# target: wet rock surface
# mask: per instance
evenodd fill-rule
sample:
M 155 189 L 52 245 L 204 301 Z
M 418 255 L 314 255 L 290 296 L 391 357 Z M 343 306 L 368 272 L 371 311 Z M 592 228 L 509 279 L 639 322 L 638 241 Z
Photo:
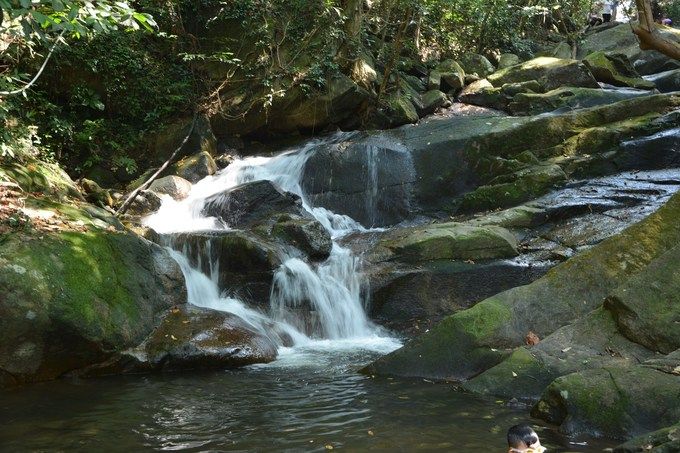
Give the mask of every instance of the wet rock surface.
M 475 217 L 467 222 L 502 225 L 521 236 L 516 264 L 569 259 L 533 283 L 502 292 L 448 317 L 402 348 L 367 367 L 367 372 L 459 380 L 468 391 L 523 401 L 534 405 L 533 414 L 559 425 L 562 432 L 572 435 L 585 433 L 622 438 L 665 427 L 677 420 L 679 383 L 675 324 L 680 320 L 674 288 L 677 280 L 678 196 L 673 196 L 660 210 L 653 212 L 680 188 L 678 170 L 634 172 L 578 183 L 521 207 Z M 382 311 L 389 306 L 389 290 L 389 282 L 379 292 Z M 403 310 L 404 302 L 395 297 L 394 308 Z M 422 312 L 432 311 L 431 300 L 422 307 Z M 442 311 L 455 305 L 441 304 Z
M 654 212 L 680 188 L 680 173 L 675 169 L 647 172 L 633 172 L 571 183 L 565 188 L 515 208 L 478 215 L 452 223 L 440 223 L 424 226 L 398 226 L 387 232 L 355 235 L 345 242 L 363 256 L 371 285 L 371 315 L 382 324 L 407 334 L 417 333 L 431 326 L 448 314 L 470 307 L 480 300 L 513 287 L 530 283 L 544 275 L 550 268 L 618 233 Z M 502 234 L 496 237 L 504 245 L 500 248 L 479 247 L 465 248 L 470 244 L 496 244 L 487 235 L 473 236 L 474 242 L 462 232 L 483 232 L 485 227 Z M 436 240 L 440 235 L 450 244 L 446 248 Z M 428 238 L 433 239 L 436 246 L 428 248 Z M 510 259 L 499 259 L 506 250 Z M 452 229 L 460 231 L 461 235 L 450 234 Z M 495 249 L 501 256 L 487 253 Z
M 415 176 L 410 153 L 397 141 L 386 138 L 359 137 L 351 142 L 341 142 L 316 150 L 305 164 L 302 179 L 303 188 L 313 206 L 321 206 L 340 214 L 346 214 L 366 226 L 382 226 L 397 223 L 410 216 L 411 209 L 412 187 Z
M 251 226 L 269 219 L 278 214 L 303 214 L 301 199 L 296 195 L 284 191 L 272 182 L 263 180 L 254 182 L 245 183 L 221 193 L 213 195 L 206 199 L 202 212 L 204 215 L 216 217 L 232 228 L 241 228 Z
M 79 371 L 76 374 L 82 377 L 89 377 L 116 374 L 207 369 L 230 369 L 258 363 L 267 363 L 276 359 L 277 347 L 273 340 L 263 333 L 258 331 L 234 314 L 192 306 L 182 306 L 169 310 L 153 333 L 139 346 L 116 355 L 107 361 Z

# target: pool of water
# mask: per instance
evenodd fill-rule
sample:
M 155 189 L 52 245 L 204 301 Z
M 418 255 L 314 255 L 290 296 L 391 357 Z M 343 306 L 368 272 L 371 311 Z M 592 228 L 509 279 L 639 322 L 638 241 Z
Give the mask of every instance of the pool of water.
M 509 426 L 525 420 L 534 423 L 544 444 L 553 452 L 576 451 L 601 451 L 611 444 L 591 439 L 564 439 L 553 429 L 528 418 L 526 409 L 509 407 L 505 402 L 481 399 L 458 391 L 449 384 L 365 376 L 356 372 L 360 367 L 394 345 L 363 345 L 319 342 L 311 346 L 282 351 L 280 359 L 272 364 L 235 371 L 218 371 L 175 374 L 116 377 L 77 381 L 65 380 L 29 386 L 0 393 L 0 451 L 160 451 L 323 451 L 334 449 L 349 451 L 471 451 L 480 452 L 505 451 L 505 432 Z

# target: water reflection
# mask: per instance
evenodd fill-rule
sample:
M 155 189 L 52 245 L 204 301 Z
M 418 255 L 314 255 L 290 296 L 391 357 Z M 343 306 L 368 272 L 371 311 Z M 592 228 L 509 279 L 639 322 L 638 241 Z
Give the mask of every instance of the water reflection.
M 329 354 L 321 348 L 292 352 L 270 366 L 259 366 L 248 370 L 155 376 L 133 376 L 75 382 L 61 381 L 0 393 L 0 443 L 2 451 L 90 451 L 97 449 L 108 451 L 325 451 L 329 448 L 351 451 L 503 451 L 507 427 L 526 419 L 526 411 L 514 410 L 499 402 L 486 401 L 455 391 L 451 385 L 430 383 L 422 380 L 401 380 L 363 376 L 355 372 L 356 364 L 368 361 L 365 350 Z M 565 451 L 568 444 L 553 431 L 539 426 L 541 438 L 552 452 Z M 600 451 L 608 445 L 590 440 L 588 446 L 571 446 L 569 451 Z

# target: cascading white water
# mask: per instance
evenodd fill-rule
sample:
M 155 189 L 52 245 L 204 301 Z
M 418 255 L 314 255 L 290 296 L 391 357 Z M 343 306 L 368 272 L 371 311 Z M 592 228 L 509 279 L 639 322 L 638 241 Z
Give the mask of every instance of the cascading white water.
M 366 211 L 368 214 L 371 226 L 375 225 L 376 221 L 376 216 L 378 209 L 377 203 L 378 201 L 378 147 L 374 145 L 367 146 L 367 168 L 368 176 L 367 174 L 368 188 L 366 202 Z
M 195 185 L 186 199 L 178 203 L 166 196 L 159 211 L 145 220 L 146 224 L 160 233 L 215 230 L 224 230 L 230 228 L 216 219 L 203 216 L 202 211 L 207 197 L 244 183 L 259 180 L 270 180 L 284 190 L 299 195 L 303 205 L 330 233 L 334 241 L 330 257 L 323 264 L 311 265 L 295 257 L 287 257 L 274 276 L 269 313 L 265 315 L 232 298 L 222 297 L 217 285 L 217 263 L 211 263 L 211 278 L 191 267 L 187 259 L 179 253 L 174 253 L 185 274 L 189 291 L 189 302 L 195 305 L 231 312 L 241 317 L 260 331 L 271 329 L 273 322 L 298 345 L 309 341 L 302 331 L 312 331 L 315 337 L 332 340 L 373 337 L 379 333 L 379 329 L 367 318 L 362 300 L 362 277 L 359 259 L 349 250 L 338 245 L 335 239 L 353 231 L 366 231 L 363 226 L 347 216 L 336 214 L 324 208 L 311 206 L 302 189 L 300 182 L 305 163 L 319 142 L 311 142 L 300 149 L 287 152 L 271 157 L 250 157 L 238 160 L 214 176 L 207 177 Z M 299 315 L 302 308 L 312 313 L 312 320 Z M 311 330 L 305 322 L 315 324 Z

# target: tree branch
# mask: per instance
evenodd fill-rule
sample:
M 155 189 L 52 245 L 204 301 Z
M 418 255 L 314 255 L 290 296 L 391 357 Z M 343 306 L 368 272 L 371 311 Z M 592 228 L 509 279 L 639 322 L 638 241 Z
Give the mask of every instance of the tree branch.
M 170 164 L 176 157 L 187 142 L 192 134 L 197 121 L 198 113 L 195 112 L 191 125 L 187 134 L 180 144 L 158 170 L 145 182 L 131 193 L 116 212 L 116 216 L 121 216 L 126 212 L 130 205 L 141 191 L 146 189 Z
M 0 97 L 4 96 L 8 96 L 22 93 L 29 89 L 38 79 L 41 75 L 46 67 L 50 59 L 66 30 L 62 30 L 62 31 L 58 36 L 52 46 L 47 56 L 39 69 L 39 70 L 32 80 L 31 80 L 23 87 L 16 90 L 8 91 L 0 91 Z
M 654 21 L 650 0 L 636 0 L 636 4 L 638 12 L 639 24 L 630 24 L 633 31 L 638 37 L 640 41 L 640 50 L 656 50 L 673 59 L 680 60 L 680 45 L 661 36 L 658 31 Z

